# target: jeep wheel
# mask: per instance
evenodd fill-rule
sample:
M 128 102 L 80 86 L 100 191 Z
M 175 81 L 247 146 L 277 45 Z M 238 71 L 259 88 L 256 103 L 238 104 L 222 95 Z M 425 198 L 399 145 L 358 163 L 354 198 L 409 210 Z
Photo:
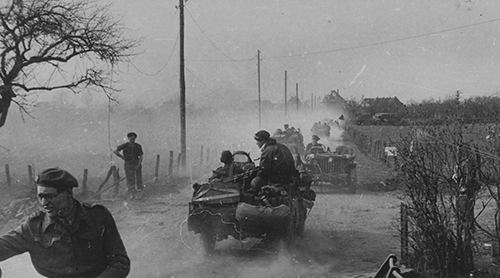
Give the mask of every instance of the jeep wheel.
M 296 234 L 301 237 L 303 237 L 305 229 L 305 224 L 307 212 L 307 210 L 304 206 L 302 202 L 303 201 L 299 201 L 298 214 L 298 218 L 296 221 Z
M 215 249 L 216 240 L 216 236 L 214 232 L 210 230 L 202 231 L 200 235 L 200 240 L 201 238 L 203 248 L 206 254 L 209 255 L 213 253 Z

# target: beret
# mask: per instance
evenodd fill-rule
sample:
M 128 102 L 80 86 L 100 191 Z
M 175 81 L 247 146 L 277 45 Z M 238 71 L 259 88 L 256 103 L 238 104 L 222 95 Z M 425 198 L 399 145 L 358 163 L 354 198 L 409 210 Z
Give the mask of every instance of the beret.
M 316 135 L 312 135 L 312 139 L 315 140 L 321 140 L 319 139 L 321 138 Z
M 259 131 L 255 134 L 254 139 L 258 141 L 264 141 L 270 138 L 270 133 L 264 130 L 261 130 Z
M 78 182 L 75 177 L 70 174 L 69 172 L 59 168 L 50 168 L 41 172 L 37 177 L 36 181 L 37 185 L 59 189 L 70 189 L 78 186 Z
M 129 132 L 127 135 L 127 137 L 133 137 L 137 138 L 137 134 L 134 132 Z

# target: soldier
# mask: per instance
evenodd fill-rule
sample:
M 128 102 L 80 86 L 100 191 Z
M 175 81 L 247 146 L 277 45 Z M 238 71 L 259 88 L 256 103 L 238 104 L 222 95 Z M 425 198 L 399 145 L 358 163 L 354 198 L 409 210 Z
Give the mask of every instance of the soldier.
M 289 149 L 284 144 L 277 143 L 275 139 L 271 138 L 269 133 L 265 130 L 261 130 L 256 133 L 254 138 L 256 141 L 257 145 L 261 150 L 260 165 L 260 169 L 258 172 L 256 177 L 252 180 L 251 185 L 252 188 L 257 189 L 266 184 L 273 183 L 287 183 L 291 182 L 293 178 L 298 176 L 298 173 L 295 167 L 295 162 Z
M 325 146 L 317 141 L 321 140 L 320 139 L 317 135 L 312 135 L 312 142 L 307 145 L 306 148 L 306 154 L 311 153 L 324 153 L 325 151 Z
M 43 210 L 30 217 L 16 229 L 0 238 L 0 261 L 2 261 L 25 252 L 29 252 L 33 264 L 38 273 L 47 277 L 63 277 L 67 278 L 88 277 L 106 277 L 111 278 L 126 277 L 130 270 L 130 261 L 112 215 L 104 206 L 84 204 L 73 198 L 72 189 L 78 186 L 77 180 L 67 171 L 57 168 L 49 168 L 40 173 L 36 180 L 38 198 Z
M 114 150 L 114 154 L 123 159 L 124 163 L 125 174 L 127 182 L 129 197 L 133 199 L 136 195 L 137 192 L 141 192 L 143 188 L 142 179 L 142 167 L 143 153 L 142 146 L 135 142 L 137 135 L 134 131 L 127 134 L 128 142 L 123 144 L 119 146 Z M 123 151 L 123 154 L 119 153 Z
M 212 177 L 209 178 L 209 182 L 215 179 L 222 179 L 226 177 L 232 176 L 234 174 L 239 174 L 243 172 L 243 170 L 238 168 L 233 162 L 233 157 L 232 153 L 228 150 L 226 150 L 221 153 L 220 161 L 225 164 L 224 165 L 216 169 L 213 173 Z

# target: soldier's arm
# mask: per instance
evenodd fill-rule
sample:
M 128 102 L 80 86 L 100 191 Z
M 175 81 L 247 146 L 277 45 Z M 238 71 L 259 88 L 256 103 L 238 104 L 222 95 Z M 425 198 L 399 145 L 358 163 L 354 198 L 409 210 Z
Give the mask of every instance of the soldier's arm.
M 126 277 L 130 270 L 130 261 L 114 220 L 111 214 L 106 208 L 102 207 L 103 211 L 105 214 L 105 228 L 103 237 L 104 241 L 104 248 L 108 264 L 104 272 L 97 277 L 101 278 L 119 278 Z
M 29 251 L 32 244 L 33 240 L 29 227 L 28 222 L 24 223 L 16 229 L 1 237 L 0 238 L 0 261 L 3 261 L 9 258 L 23 253 Z
M 124 160 L 125 160 L 124 156 L 120 153 L 121 149 L 122 151 L 125 146 L 125 144 L 123 144 L 119 146 L 113 151 L 114 154 Z
M 142 147 L 143 146 L 139 145 L 139 163 L 137 164 L 141 165 L 143 160 L 144 153 L 143 152 Z

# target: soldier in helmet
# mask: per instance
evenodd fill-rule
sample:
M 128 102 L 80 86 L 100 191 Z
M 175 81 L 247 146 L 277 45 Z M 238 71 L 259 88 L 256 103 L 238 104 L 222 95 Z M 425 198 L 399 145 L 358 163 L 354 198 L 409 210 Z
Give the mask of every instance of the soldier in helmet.
M 324 145 L 318 142 L 320 140 L 319 136 L 315 135 L 312 135 L 312 142 L 307 145 L 306 148 L 306 154 L 313 153 L 322 153 L 326 152 L 326 149 Z
M 29 252 L 33 264 L 38 273 L 47 277 L 117 277 L 126 277 L 130 269 L 130 261 L 112 215 L 103 205 L 88 205 L 80 202 L 74 198 L 72 192 L 73 188 L 78 186 L 77 180 L 67 171 L 57 168 L 49 168 L 40 173 L 36 180 L 37 186 L 37 196 L 43 210 L 30 217 L 16 229 L 0 238 L 0 262 L 16 255 Z
M 254 138 L 258 147 L 261 149 L 260 165 L 259 163 L 260 169 L 251 183 L 252 188 L 259 188 L 265 184 L 274 183 L 287 183 L 291 182 L 293 178 L 298 176 L 298 173 L 295 167 L 295 162 L 292 154 L 288 148 L 283 144 L 277 143 L 275 139 L 271 138 L 269 133 L 264 130 L 260 130 L 255 134 Z
M 237 168 L 235 164 L 233 162 L 233 154 L 228 150 L 224 150 L 221 154 L 220 160 L 224 165 L 220 167 L 213 171 L 213 175 L 209 178 L 209 182 L 215 179 L 222 179 L 226 177 L 232 176 L 234 174 L 238 174 L 242 172 L 242 170 Z

